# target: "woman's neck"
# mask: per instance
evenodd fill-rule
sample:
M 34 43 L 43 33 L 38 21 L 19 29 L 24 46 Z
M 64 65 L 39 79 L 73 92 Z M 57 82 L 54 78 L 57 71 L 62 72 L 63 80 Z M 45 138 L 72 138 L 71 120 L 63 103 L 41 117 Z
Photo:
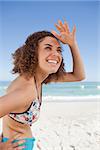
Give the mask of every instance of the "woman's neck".
M 44 72 L 40 69 L 37 69 L 35 73 L 35 78 L 37 82 L 38 86 L 40 86 L 43 82 L 43 81 L 50 75 Z

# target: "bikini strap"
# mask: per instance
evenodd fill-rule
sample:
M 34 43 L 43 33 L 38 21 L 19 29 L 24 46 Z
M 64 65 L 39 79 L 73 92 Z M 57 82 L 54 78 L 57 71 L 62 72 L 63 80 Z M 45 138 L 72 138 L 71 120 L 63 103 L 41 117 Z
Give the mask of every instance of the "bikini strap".
M 36 80 L 35 75 L 34 77 L 35 83 L 37 92 L 39 91 L 38 90 Z M 37 94 L 37 99 L 39 100 L 38 92 Z

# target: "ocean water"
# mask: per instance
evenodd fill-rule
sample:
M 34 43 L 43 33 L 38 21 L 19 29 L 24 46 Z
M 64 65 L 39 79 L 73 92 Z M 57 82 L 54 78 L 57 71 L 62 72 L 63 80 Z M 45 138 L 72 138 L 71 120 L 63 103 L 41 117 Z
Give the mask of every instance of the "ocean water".
M 43 95 L 47 96 L 48 95 L 62 96 L 60 95 L 65 96 L 93 96 L 100 95 L 100 82 L 68 82 L 66 83 L 56 83 L 55 85 L 55 83 L 48 85 L 44 85 L 43 88 Z
M 82 98 L 80 99 L 84 98 L 88 98 L 87 97 L 91 99 L 93 98 L 97 98 L 97 96 L 99 100 L 100 96 L 100 82 L 85 82 L 81 81 L 83 82 L 74 82 L 58 83 L 53 83 L 46 85 L 44 83 L 42 90 L 42 94 L 45 100 L 55 100 L 55 98 L 59 100 L 60 99 L 67 100 L 79 98 L 79 99 Z M 9 86 L 10 82 L 11 81 L 0 81 L 0 96 L 4 95 L 7 87 Z

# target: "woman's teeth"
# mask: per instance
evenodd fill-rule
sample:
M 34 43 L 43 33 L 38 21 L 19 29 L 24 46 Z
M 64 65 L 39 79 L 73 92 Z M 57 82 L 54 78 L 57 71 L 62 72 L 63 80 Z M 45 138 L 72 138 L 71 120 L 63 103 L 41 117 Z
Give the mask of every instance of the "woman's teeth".
M 57 61 L 55 60 L 47 60 L 48 63 L 52 63 L 57 64 Z

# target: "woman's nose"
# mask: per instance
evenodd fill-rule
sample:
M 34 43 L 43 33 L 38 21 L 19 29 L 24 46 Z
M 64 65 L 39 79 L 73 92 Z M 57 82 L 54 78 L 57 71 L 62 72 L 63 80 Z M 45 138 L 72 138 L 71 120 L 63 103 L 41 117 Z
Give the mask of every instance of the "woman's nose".
M 57 50 L 53 50 L 52 52 L 52 56 L 53 55 L 57 56 L 58 54 Z

